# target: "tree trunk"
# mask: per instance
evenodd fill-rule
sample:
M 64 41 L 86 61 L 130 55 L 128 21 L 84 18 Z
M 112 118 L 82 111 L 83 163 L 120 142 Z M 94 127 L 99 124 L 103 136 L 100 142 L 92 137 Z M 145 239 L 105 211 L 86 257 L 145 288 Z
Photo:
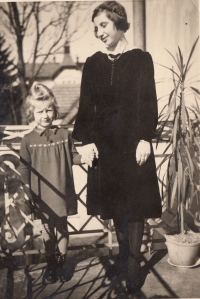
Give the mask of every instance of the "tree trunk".
M 22 125 L 26 125 L 28 124 L 27 121 L 25 113 L 25 101 L 28 93 L 27 90 L 26 85 L 23 79 L 24 78 L 20 78 L 20 86 L 22 101 L 20 112 L 21 116 L 21 123 Z
M 13 117 L 14 121 L 14 124 L 17 125 L 17 118 L 14 106 L 13 95 L 12 91 L 11 93 L 10 91 L 10 105 Z
M 23 38 L 18 38 L 18 42 L 17 40 L 18 46 L 18 75 L 20 82 L 20 87 L 22 100 L 21 111 L 21 124 L 23 125 L 27 124 L 27 121 L 25 115 L 25 100 L 28 94 L 25 80 L 26 76 L 25 71 L 25 65 L 23 55 Z
M 10 9 L 14 18 L 13 23 L 14 21 L 15 26 L 14 27 L 17 39 L 18 60 L 18 75 L 20 83 L 21 94 L 22 98 L 21 113 L 21 124 L 27 124 L 26 118 L 25 116 L 24 105 L 27 94 L 26 81 L 25 83 L 26 78 L 25 69 L 25 64 L 23 54 L 23 40 L 24 36 L 23 27 L 20 23 L 20 17 L 19 19 L 20 14 L 18 10 L 18 7 L 16 2 L 11 2 L 10 5 Z

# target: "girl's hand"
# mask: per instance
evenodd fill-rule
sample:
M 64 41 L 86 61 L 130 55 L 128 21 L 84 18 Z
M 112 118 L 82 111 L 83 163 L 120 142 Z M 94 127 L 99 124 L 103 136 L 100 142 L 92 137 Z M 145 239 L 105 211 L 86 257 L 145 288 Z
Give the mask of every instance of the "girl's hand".
M 140 166 L 144 164 L 148 158 L 151 152 L 151 150 L 150 143 L 147 141 L 141 140 L 138 144 L 136 151 L 136 160 L 137 162 Z
M 92 166 L 92 161 L 93 161 L 94 157 L 99 158 L 98 157 L 98 150 L 95 144 L 93 143 L 89 144 L 88 144 L 82 147 L 82 154 L 84 158 L 85 156 L 85 163 L 87 163 L 91 168 Z M 91 162 L 91 157 L 93 156 L 93 158 Z M 94 154 L 94 156 L 92 155 Z
M 25 184 L 27 185 L 23 185 L 24 192 L 25 194 L 25 199 L 30 201 L 32 203 L 33 202 L 33 198 L 31 193 L 29 184 Z
M 30 188 L 28 184 L 24 185 L 23 184 L 24 194 L 24 200 L 28 207 L 32 210 L 34 210 L 36 206 L 31 193 L 30 190 Z

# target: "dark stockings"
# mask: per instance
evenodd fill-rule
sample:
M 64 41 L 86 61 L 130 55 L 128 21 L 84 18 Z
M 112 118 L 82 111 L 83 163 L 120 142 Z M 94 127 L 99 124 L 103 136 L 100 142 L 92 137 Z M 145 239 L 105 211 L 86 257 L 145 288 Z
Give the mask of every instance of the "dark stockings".
M 119 257 L 125 264 L 128 258 L 127 284 L 130 288 L 133 287 L 138 287 L 140 284 L 140 250 L 142 242 L 144 227 L 144 222 L 133 222 L 117 221 L 113 219 L 115 227 L 117 238 L 119 245 Z
M 47 270 L 45 274 L 44 281 L 46 283 L 54 283 L 56 280 L 56 269 L 59 270 L 59 274 L 61 282 L 62 281 L 64 281 L 66 277 L 65 272 L 66 272 L 65 265 L 69 235 L 67 225 L 67 217 L 63 217 L 58 220 L 55 222 L 48 221 L 50 222 L 43 225 L 43 234 L 47 264 Z M 56 227 L 56 232 L 55 230 Z
M 131 285 L 139 286 L 141 282 L 140 281 L 140 273 L 141 269 L 140 264 L 140 250 L 142 242 L 144 227 L 144 222 L 130 222 L 129 224 L 128 222 L 129 240 L 129 247 L 130 251 L 128 263 L 128 274 L 127 283 Z

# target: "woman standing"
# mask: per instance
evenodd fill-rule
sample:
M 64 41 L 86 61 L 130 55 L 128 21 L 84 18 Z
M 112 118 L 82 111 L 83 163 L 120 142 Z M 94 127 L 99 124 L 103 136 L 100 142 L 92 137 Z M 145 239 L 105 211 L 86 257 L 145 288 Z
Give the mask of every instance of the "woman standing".
M 117 274 L 128 264 L 126 285 L 129 292 L 134 292 L 141 288 L 142 284 L 140 274 L 140 262 L 139 258 L 144 226 L 144 218 L 161 217 L 161 202 L 157 180 L 155 162 L 151 140 L 154 136 L 157 124 L 157 101 L 155 88 L 153 62 L 150 54 L 139 49 L 133 49 L 128 43 L 124 34 L 129 27 L 126 11 L 122 5 L 115 1 L 106 1 L 94 10 L 92 18 L 95 30 L 95 34 L 107 47 L 106 53 L 98 52 L 88 58 L 85 64 L 82 78 L 80 104 L 78 113 L 73 133 L 75 139 L 83 142 L 85 152 L 95 151 L 97 159 L 89 170 L 88 177 L 87 212 L 91 215 L 100 215 L 102 219 L 113 219 L 119 245 L 119 255 L 117 261 L 108 273 L 112 274 L 113 270 Z

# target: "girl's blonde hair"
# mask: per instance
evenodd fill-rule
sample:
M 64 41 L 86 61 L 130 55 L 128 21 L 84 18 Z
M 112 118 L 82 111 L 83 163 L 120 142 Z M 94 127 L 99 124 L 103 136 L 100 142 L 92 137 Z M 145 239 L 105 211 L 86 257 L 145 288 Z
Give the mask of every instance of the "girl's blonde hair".
M 50 101 L 52 104 L 54 110 L 55 118 L 56 120 L 59 116 L 58 105 L 55 97 L 53 93 L 48 87 L 43 84 L 39 82 L 34 82 L 30 89 L 29 94 L 26 99 L 26 116 L 28 121 L 30 122 L 34 121 L 34 107 L 35 109 L 34 102 L 37 101 Z

